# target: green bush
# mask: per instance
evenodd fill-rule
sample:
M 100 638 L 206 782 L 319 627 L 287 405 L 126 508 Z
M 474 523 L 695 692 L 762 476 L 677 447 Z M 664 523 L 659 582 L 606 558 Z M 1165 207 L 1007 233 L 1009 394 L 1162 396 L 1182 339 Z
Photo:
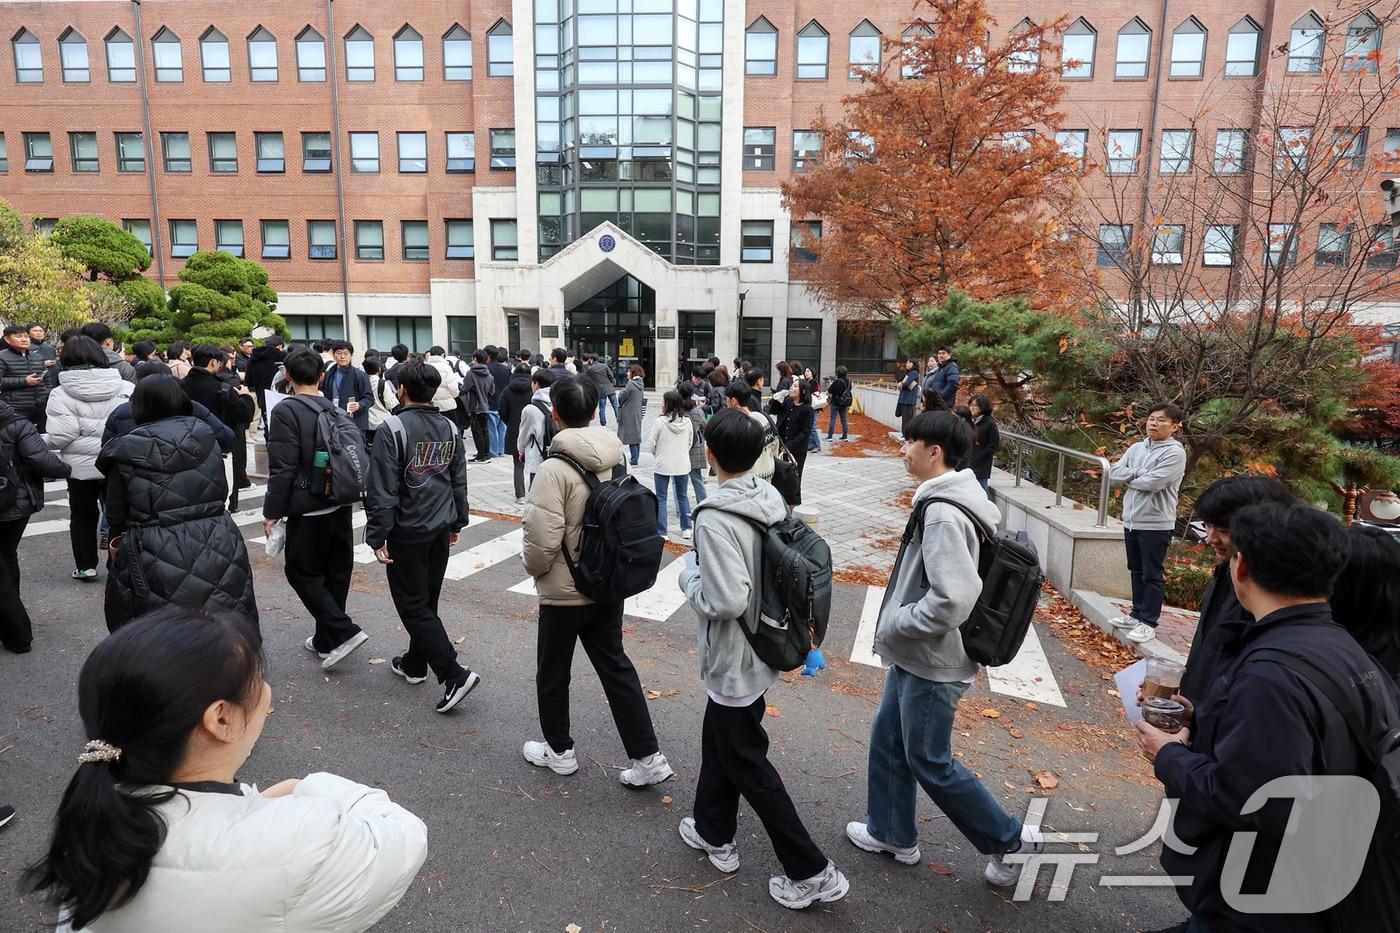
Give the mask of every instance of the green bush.
M 1165 563 L 1166 594 L 1164 601 L 1168 605 L 1199 612 L 1206 591 L 1212 581 L 1217 562 L 1213 550 L 1202 544 L 1195 544 L 1181 540 L 1174 540 L 1171 545 Z

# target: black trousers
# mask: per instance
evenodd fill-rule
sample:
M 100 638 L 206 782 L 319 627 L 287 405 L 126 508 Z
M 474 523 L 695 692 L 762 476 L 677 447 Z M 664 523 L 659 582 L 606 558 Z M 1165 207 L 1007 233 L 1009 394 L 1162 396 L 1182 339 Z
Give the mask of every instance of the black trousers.
M 67 484 L 70 512 L 70 539 L 75 568 L 82 570 L 96 569 L 98 562 L 97 536 L 100 517 L 99 499 L 102 493 L 103 480 L 97 479 L 87 480 L 69 479 Z
M 525 480 L 523 455 L 507 452 L 512 459 L 513 471 L 514 491 L 517 498 L 522 498 L 526 495 L 527 489 Z
M 485 459 L 490 457 L 489 437 L 487 428 L 488 416 L 486 412 L 475 412 L 470 414 L 469 419 L 470 429 L 477 457 Z
M 392 600 L 411 643 L 401 662 L 404 672 L 419 677 L 430 668 L 440 684 L 465 676 L 465 670 L 457 660 L 456 650 L 446 632 L 438 610 L 439 600 L 449 556 L 450 529 L 445 528 L 431 540 L 419 542 L 387 541 L 391 563 L 385 567 Z
M 724 845 L 736 838 L 739 797 L 743 797 L 763 824 L 785 873 L 793 880 L 804 880 L 822 873 L 828 860 L 807 832 L 777 770 L 767 758 L 769 739 L 762 725 L 766 699 L 762 696 L 746 707 L 729 707 L 707 700 L 702 729 L 702 757 L 694 804 L 694 817 L 699 835 L 712 845 Z
M 0 523 L 0 644 L 11 650 L 27 650 L 32 640 L 32 628 L 29 616 L 20 596 L 20 574 L 17 549 L 29 520 L 27 517 Z
M 285 549 L 285 572 L 288 582 L 315 620 L 313 643 L 318 652 L 327 653 L 361 631 L 345 611 L 354 564 L 354 545 L 351 508 L 343 507 L 329 514 L 310 516 L 290 516 L 287 520 L 287 537 Z
M 537 654 L 537 695 L 540 720 L 545 740 L 556 753 L 562 753 L 575 745 L 570 734 L 569 688 L 575 642 L 581 642 L 601 682 L 617 729 L 629 759 L 641 759 L 656 753 L 659 748 L 636 670 L 624 651 L 622 637 L 623 601 L 575 606 L 541 604 Z
M 239 507 L 239 491 L 251 485 L 247 472 L 247 425 L 233 425 L 232 427 L 235 437 L 232 453 L 232 485 L 229 501 L 229 512 L 237 511 Z
M 1171 538 L 1171 530 L 1125 530 L 1126 561 L 1130 574 L 1132 597 L 1132 617 L 1155 628 L 1158 622 L 1164 600 L 1165 588 L 1164 564 Z

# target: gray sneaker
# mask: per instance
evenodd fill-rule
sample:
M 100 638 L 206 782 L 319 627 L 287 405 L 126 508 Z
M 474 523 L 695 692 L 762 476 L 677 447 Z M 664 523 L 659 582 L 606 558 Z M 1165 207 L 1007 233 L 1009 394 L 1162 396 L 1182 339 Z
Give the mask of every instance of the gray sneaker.
M 770 895 L 781 905 L 790 909 L 802 909 L 817 901 L 826 902 L 838 901 L 845 897 L 849 889 L 849 881 L 829 860 L 826 867 L 818 876 L 796 882 L 786 876 L 771 877 L 769 884 Z
M 368 635 L 361 630 L 333 649 L 322 661 L 321 666 L 323 670 L 330 670 L 342 661 L 350 654 L 364 644 L 368 639 Z
M 684 817 L 677 828 L 680 836 L 687 845 L 694 849 L 706 852 L 712 865 L 722 872 L 733 873 L 739 868 L 739 857 L 734 840 L 721 846 L 714 846 L 703 839 L 698 832 L 693 817 Z
M 896 847 L 876 838 L 869 832 L 867 822 L 849 822 L 846 827 L 846 834 L 849 840 L 860 849 L 870 852 L 891 854 L 898 862 L 907 865 L 917 865 L 921 860 L 921 853 L 917 843 L 910 847 Z
M 663 754 L 658 752 L 645 758 L 630 761 L 631 766 L 619 773 L 619 781 L 626 786 L 638 788 L 661 783 L 674 776 L 674 772 Z
M 985 868 L 984 877 L 987 882 L 998 887 L 1010 887 L 1018 882 L 1025 864 L 1019 856 L 1031 856 L 1038 855 L 1044 851 L 1044 843 L 1042 831 L 1039 826 L 1023 825 L 1021 837 L 1015 849 L 992 857 Z M 1015 861 L 1009 861 L 1006 856 L 1018 856 Z

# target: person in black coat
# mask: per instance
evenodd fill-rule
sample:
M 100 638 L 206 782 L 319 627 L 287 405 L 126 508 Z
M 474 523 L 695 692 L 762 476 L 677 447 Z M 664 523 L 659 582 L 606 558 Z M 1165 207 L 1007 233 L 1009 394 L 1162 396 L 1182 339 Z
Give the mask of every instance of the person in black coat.
M 20 593 L 20 569 L 17 550 L 31 516 L 44 508 L 43 480 L 48 479 L 68 479 L 72 468 L 49 450 L 33 423 L 19 414 L 6 402 L 0 400 L 0 463 L 13 465 L 0 498 L 6 505 L 0 508 L 0 644 L 13 653 L 26 653 L 31 649 L 32 627 Z
M 108 416 L 101 441 L 104 448 L 115 439 L 131 432 L 137 426 L 129 400 L 116 407 Z M 221 450 L 226 453 L 232 451 L 235 439 L 233 431 L 200 402 L 191 400 L 192 415 L 207 424 Z M 140 363 L 136 368 L 137 381 L 159 375 L 172 375 L 168 366 L 162 362 L 152 360 Z
M 344 341 L 337 342 L 332 351 L 335 365 L 326 370 L 321 386 L 322 395 L 350 414 L 361 434 L 366 435 L 368 431 L 368 414 L 373 401 L 368 375 L 361 369 L 352 365 L 353 345 Z
M 279 368 L 285 360 L 284 342 L 281 337 L 275 335 L 268 338 L 263 345 L 252 350 L 245 374 L 245 383 L 256 395 L 258 408 L 262 415 L 262 422 L 265 428 L 267 422 L 265 392 L 272 387 Z
M 230 511 L 237 511 L 239 489 L 250 485 L 246 472 L 247 447 L 244 432 L 251 422 L 255 409 L 252 393 L 242 384 L 237 375 L 226 370 L 227 355 L 211 344 L 198 344 L 192 348 L 192 368 L 183 381 L 185 387 L 192 400 L 203 405 L 233 433 L 232 449 L 235 483 L 230 495 Z M 221 443 L 221 449 L 230 450 Z
M 0 393 L 15 411 L 27 418 L 42 432 L 46 423 L 46 405 L 51 390 L 57 383 L 57 367 L 54 357 L 47 357 L 39 350 L 30 346 L 30 332 L 22 325 L 10 325 L 4 328 L 4 346 L 0 350 Z
M 172 376 L 154 376 L 139 382 L 131 399 L 137 427 L 104 449 L 96 464 L 107 480 L 106 498 L 112 556 L 105 600 L 106 621 L 110 632 L 144 613 L 172 604 L 206 614 L 235 613 L 257 628 L 258 618 L 251 567 L 242 535 L 225 508 L 227 490 L 221 453 L 206 423 L 192 415 L 192 404 L 181 383 Z
M 1000 445 L 999 431 L 994 418 L 994 410 L 992 404 L 986 395 L 979 394 L 970 400 L 969 409 L 972 418 L 974 443 L 969 453 L 970 467 L 984 490 L 988 488 L 994 457 Z
M 827 439 L 832 439 L 838 415 L 842 426 L 841 440 L 848 440 L 848 411 L 853 400 L 851 394 L 851 384 L 846 366 L 838 366 L 835 371 L 835 377 L 827 387 L 827 393 L 829 401 L 829 413 Z
M 523 456 L 516 452 L 522 412 L 530 405 L 533 392 L 529 365 L 518 365 L 513 372 L 506 389 L 502 394 L 499 404 L 499 414 L 505 426 L 504 450 L 508 452 L 513 462 L 514 488 L 517 501 L 523 500 L 526 494 Z
M 777 426 L 778 432 L 785 446 L 796 462 L 800 482 L 808 451 L 808 442 L 813 425 L 815 414 L 811 404 L 811 387 L 805 380 L 799 379 L 793 382 L 789 397 L 783 407 Z

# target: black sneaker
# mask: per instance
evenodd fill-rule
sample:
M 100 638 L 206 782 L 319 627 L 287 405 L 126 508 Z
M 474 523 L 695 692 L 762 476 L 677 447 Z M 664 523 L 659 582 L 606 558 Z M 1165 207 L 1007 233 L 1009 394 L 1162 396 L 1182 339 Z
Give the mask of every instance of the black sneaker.
M 447 713 L 462 701 L 480 682 L 480 677 L 474 672 L 467 670 L 463 678 L 446 682 L 442 700 L 434 707 L 438 713 Z
M 426 674 L 414 676 L 406 672 L 402 666 L 402 656 L 396 656 L 391 659 L 391 668 L 392 672 L 401 677 L 408 683 L 415 685 L 423 683 L 426 679 Z
M 0 805 L 0 827 L 2 827 L 12 820 L 16 814 L 14 807 L 7 805 Z

